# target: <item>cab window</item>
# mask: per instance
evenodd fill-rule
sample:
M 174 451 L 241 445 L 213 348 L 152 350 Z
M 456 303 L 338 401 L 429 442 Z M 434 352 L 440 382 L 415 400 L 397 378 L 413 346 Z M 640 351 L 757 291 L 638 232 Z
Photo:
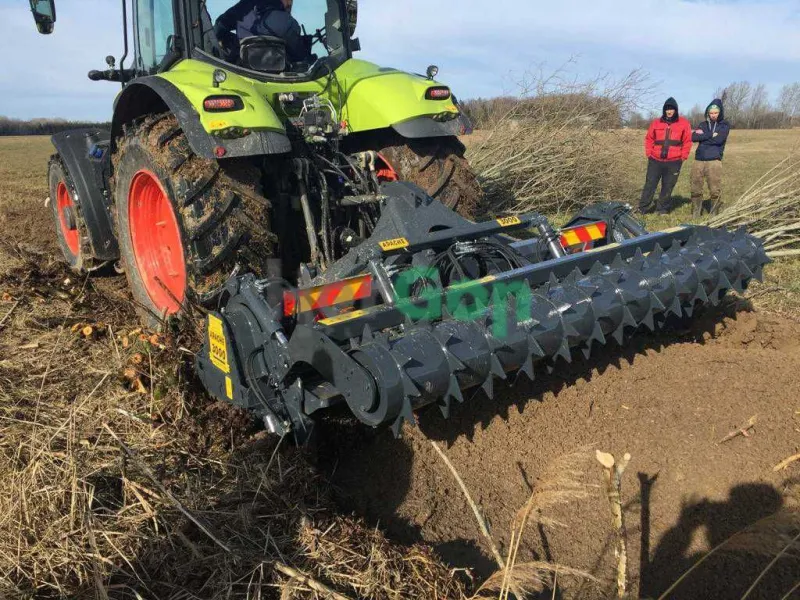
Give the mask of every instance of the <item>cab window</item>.
M 151 72 L 159 65 L 167 53 L 170 37 L 175 34 L 174 23 L 173 4 L 172 0 L 136 0 L 135 27 L 135 39 L 137 54 L 137 66 L 140 71 Z

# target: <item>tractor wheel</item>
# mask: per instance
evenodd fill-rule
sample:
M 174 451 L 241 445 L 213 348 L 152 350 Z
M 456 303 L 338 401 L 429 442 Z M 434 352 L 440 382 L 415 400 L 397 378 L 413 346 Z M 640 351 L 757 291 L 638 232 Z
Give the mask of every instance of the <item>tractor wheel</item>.
M 71 181 L 58 155 L 54 155 L 49 162 L 48 172 L 50 205 L 54 216 L 58 242 L 64 256 L 71 269 L 76 272 L 82 272 L 86 264 L 84 246 L 89 243 L 84 223 L 78 206 L 74 201 L 74 189 Z
M 403 140 L 399 143 L 383 147 L 379 152 L 391 168 L 396 172 L 400 179 L 414 183 L 434 197 L 466 218 L 473 219 L 477 216 L 482 194 L 476 176 L 464 156 L 465 147 L 456 137 L 446 137 L 417 140 Z
M 260 276 L 265 273 L 266 259 L 271 255 L 274 236 L 270 233 L 268 216 L 269 202 L 262 196 L 259 171 L 246 162 L 232 160 L 222 164 L 195 156 L 173 114 L 150 116 L 127 130 L 125 136 L 119 139 L 114 157 L 114 177 L 115 217 L 122 261 L 135 302 L 145 323 L 156 328 L 167 316 L 179 313 L 190 303 L 208 304 L 215 298 L 230 275 L 242 269 Z

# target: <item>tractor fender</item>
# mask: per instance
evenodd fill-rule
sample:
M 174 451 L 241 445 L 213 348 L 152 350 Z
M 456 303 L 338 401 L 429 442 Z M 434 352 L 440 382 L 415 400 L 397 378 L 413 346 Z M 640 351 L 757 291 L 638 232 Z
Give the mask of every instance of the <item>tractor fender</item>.
M 112 154 L 116 149 L 116 140 L 123 135 L 123 127 L 138 118 L 150 114 L 169 111 L 175 115 L 193 152 L 203 158 L 215 160 L 223 156 L 227 158 L 285 153 L 291 151 L 291 145 L 285 134 L 273 131 L 254 131 L 243 137 L 235 139 L 223 139 L 208 133 L 202 124 L 197 110 L 181 90 L 174 84 L 163 77 L 154 75 L 138 78 L 126 86 L 115 101 L 111 132 Z
M 109 209 L 111 200 L 108 184 L 110 172 L 109 130 L 88 128 L 65 131 L 52 136 L 51 140 L 65 168 L 74 187 L 75 201 L 81 212 L 89 237 L 93 257 L 103 261 L 115 260 L 119 258 L 119 250 Z

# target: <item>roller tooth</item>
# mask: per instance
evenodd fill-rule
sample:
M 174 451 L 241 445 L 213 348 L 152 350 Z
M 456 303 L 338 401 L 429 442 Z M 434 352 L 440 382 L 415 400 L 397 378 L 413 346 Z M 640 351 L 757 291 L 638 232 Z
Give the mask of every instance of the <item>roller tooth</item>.
M 732 289 L 740 294 L 744 292 L 743 281 L 741 277 L 737 276 L 731 281 L 729 280 L 730 289 Z
M 587 275 L 591 276 L 595 276 L 599 275 L 605 271 L 605 267 L 600 261 L 596 261 L 592 266 L 588 272 Z
M 653 260 L 660 261 L 662 257 L 664 252 L 662 246 L 656 242 L 654 249 L 650 252 L 649 257 Z
M 455 375 L 451 375 L 450 382 L 447 393 L 447 396 L 456 400 L 458 403 L 463 404 L 464 402 L 464 398 L 460 387 L 457 379 Z
M 734 239 L 742 239 L 746 237 L 747 233 L 747 229 L 743 226 L 740 226 L 735 230 L 734 235 Z
M 705 303 L 709 301 L 709 298 L 705 290 L 702 280 L 697 289 L 695 296 L 693 300 L 695 301 L 699 300 Z
M 576 330 L 574 326 L 569 323 L 565 321 L 563 327 L 564 334 L 568 337 L 580 337 L 580 333 Z M 575 312 L 574 309 L 571 309 L 573 314 Z
M 683 309 L 687 317 L 692 317 L 692 316 L 694 312 L 694 303 L 693 303 L 683 306 Z
M 749 279 L 753 277 L 753 273 L 750 269 L 744 262 L 740 262 L 739 265 L 740 274 L 743 279 Z
M 361 338 L 362 338 L 362 343 L 372 342 L 374 338 L 369 324 L 365 324 L 363 330 Z
M 407 395 L 404 399 L 403 406 L 401 413 L 401 417 L 410 424 L 415 425 L 417 424 L 415 416 L 410 398 Z
M 763 267 L 759 266 L 753 271 L 753 278 L 759 282 L 763 282 Z
M 584 356 L 587 360 L 590 358 L 591 354 L 591 344 L 587 343 L 581 349 Z
M 443 418 L 448 419 L 450 418 L 451 396 L 448 394 L 439 399 L 437 403 L 440 409 Z
M 569 347 L 567 343 L 566 338 L 562 343 L 557 352 L 557 356 L 561 356 L 567 363 L 571 363 L 572 359 Z
M 637 322 L 630 310 L 626 305 L 623 309 L 623 319 L 622 323 L 620 327 L 627 325 L 634 327 L 638 326 Z
M 528 335 L 528 352 L 530 357 L 535 356 L 538 358 L 542 358 L 546 355 L 544 351 L 536 340 L 530 335 Z
M 390 427 L 395 438 L 398 440 L 401 436 L 403 421 L 403 417 L 398 417 L 391 425 Z
M 534 381 L 534 366 L 531 354 L 529 355 L 523 364 L 518 371 L 517 376 L 522 373 L 523 373 L 528 377 L 530 381 Z
M 592 342 L 596 341 L 604 345 L 606 344 L 606 339 L 601 327 L 599 321 L 595 323 L 594 329 L 588 341 L 590 347 Z
M 651 292 L 650 297 L 651 304 L 655 310 L 662 311 L 666 308 L 658 297 L 655 293 Z
M 623 269 L 626 265 L 626 264 L 621 255 L 618 252 L 610 265 L 612 269 Z
M 681 317 L 683 313 L 682 310 L 682 306 L 680 300 L 678 296 L 676 296 L 673 303 L 669 309 L 669 313 L 670 312 L 678 317 Z
M 506 373 L 505 372 L 500 361 L 495 353 L 491 353 L 490 366 L 492 374 L 504 380 L 507 379 Z
M 649 310 L 643 319 L 642 324 L 646 326 L 650 331 L 654 331 L 655 327 L 653 315 L 653 311 Z
M 403 387 L 403 390 L 407 397 L 421 397 L 422 394 L 417 386 L 409 376 L 403 371 L 401 374 L 401 379 Z
M 376 335 L 374 339 L 377 344 L 384 348 L 390 350 L 389 337 L 387 333 L 381 333 Z
M 612 336 L 618 344 L 622 345 L 624 338 L 624 324 L 621 324 L 612 334 Z
M 484 391 L 489 399 L 493 401 L 494 395 L 493 377 L 491 373 L 481 386 Z

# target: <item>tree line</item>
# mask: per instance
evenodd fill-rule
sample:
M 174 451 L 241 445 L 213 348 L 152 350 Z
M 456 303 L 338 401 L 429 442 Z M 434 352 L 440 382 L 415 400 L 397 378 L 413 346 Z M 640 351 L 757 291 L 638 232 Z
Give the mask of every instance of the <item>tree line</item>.
M 34 119 L 28 120 L 14 119 L 0 116 L 0 136 L 29 135 L 50 135 L 71 129 L 87 127 L 101 127 L 110 128 L 110 124 L 84 121 L 71 121 L 64 119 Z
M 770 99 L 766 85 L 762 83 L 754 85 L 747 81 L 739 81 L 717 89 L 713 97 L 722 99 L 726 118 L 732 127 L 740 129 L 775 129 L 800 127 L 800 82 L 785 84 L 780 90 L 774 101 Z M 634 128 L 646 128 L 651 120 L 661 115 L 654 112 L 646 116 L 639 112 L 633 112 L 625 121 L 625 125 Z M 705 120 L 705 105 L 696 104 L 689 111 L 685 110 L 680 111 L 693 125 Z

